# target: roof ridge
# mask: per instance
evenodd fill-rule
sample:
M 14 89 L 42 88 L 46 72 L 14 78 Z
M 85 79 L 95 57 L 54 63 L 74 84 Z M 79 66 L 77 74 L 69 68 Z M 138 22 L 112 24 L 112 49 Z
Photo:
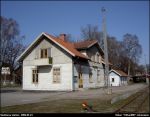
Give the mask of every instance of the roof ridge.
M 64 41 L 51 35 L 47 33 L 44 33 L 54 39 L 54 41 L 55 41 L 64 47 L 72 53 L 76 55 L 75 56 L 81 57 L 82 58 L 89 59 L 89 58 L 78 51 L 70 42 L 66 41 Z
M 45 36 L 46 37 L 54 43 L 63 49 L 67 52 L 72 56 L 75 57 L 79 57 L 85 59 L 89 60 L 88 59 L 90 58 L 86 56 L 81 53 L 68 42 L 62 40 L 54 36 L 49 34 L 50 33 L 43 32 L 30 44 L 24 51 L 17 59 L 17 61 L 22 61 L 32 47 L 36 45 L 34 44 L 37 44 L 38 40 L 41 39 L 42 36 Z
M 94 39 L 90 39 L 92 40 L 82 40 L 77 42 L 73 42 L 73 43 L 77 43 L 88 42 L 97 41 L 98 43 L 98 40 Z
M 119 69 L 113 69 L 110 71 L 114 71 L 118 73 L 122 76 L 128 76 L 127 73 L 126 73 L 123 71 Z

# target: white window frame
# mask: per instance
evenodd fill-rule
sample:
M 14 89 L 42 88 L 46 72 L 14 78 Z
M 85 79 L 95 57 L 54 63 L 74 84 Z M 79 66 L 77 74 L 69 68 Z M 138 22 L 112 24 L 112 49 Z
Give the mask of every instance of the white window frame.
M 89 83 L 93 83 L 93 75 L 90 71 L 89 74 Z
M 61 67 L 55 67 L 53 68 L 53 83 L 56 83 L 57 84 L 57 83 L 61 83 Z M 58 80 L 58 75 L 57 75 L 58 74 L 56 69 L 59 69 L 60 72 L 59 72 L 59 80 Z M 57 77 L 56 80 L 55 77 Z M 56 74 L 56 75 L 55 75 Z M 58 80 L 58 81 L 57 80 Z
M 32 82 L 33 84 L 37 84 L 39 81 L 39 70 L 37 68 L 33 68 L 35 69 L 32 69 Z
M 112 82 L 114 83 L 115 82 L 115 78 L 112 78 Z
M 48 49 L 46 48 L 41 48 L 40 51 L 40 57 L 41 59 L 46 58 L 48 58 Z M 47 53 L 47 55 L 45 55 L 45 54 L 45 49 Z
M 100 70 L 97 70 L 97 81 L 99 84 L 100 80 Z

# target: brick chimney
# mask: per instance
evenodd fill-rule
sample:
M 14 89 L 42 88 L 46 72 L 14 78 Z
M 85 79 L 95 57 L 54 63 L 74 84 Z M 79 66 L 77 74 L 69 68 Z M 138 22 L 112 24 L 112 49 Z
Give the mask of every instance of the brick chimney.
M 66 35 L 67 34 L 60 34 L 59 37 L 61 40 L 65 41 Z

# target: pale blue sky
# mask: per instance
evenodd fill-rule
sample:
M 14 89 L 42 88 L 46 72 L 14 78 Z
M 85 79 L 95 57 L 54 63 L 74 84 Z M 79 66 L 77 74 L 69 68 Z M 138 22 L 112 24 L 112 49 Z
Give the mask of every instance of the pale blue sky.
M 21 34 L 26 36 L 24 43 L 26 45 L 30 44 L 41 32 L 47 32 L 53 35 L 62 33 L 71 34 L 74 39 L 81 39 L 81 27 L 85 27 L 88 24 L 94 25 L 98 25 L 100 32 L 102 28 L 102 23 L 101 8 L 104 6 L 107 10 L 107 33 L 111 36 L 117 37 L 117 40 L 122 40 L 124 34 L 128 33 L 137 35 L 139 39 L 140 44 L 141 44 L 143 49 L 143 53 L 140 60 L 140 63 L 145 64 L 144 53 L 146 56 L 146 63 L 149 63 L 149 1 L 93 1 L 37 1 L 1 1 L 1 15 L 7 18 L 13 18 L 19 23 Z

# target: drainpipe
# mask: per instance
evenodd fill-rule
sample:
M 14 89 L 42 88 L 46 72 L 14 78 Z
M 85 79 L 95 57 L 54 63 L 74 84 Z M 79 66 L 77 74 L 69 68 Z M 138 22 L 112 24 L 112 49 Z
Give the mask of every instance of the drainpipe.
M 74 62 L 72 60 L 72 91 L 76 90 L 75 89 L 74 76 Z

